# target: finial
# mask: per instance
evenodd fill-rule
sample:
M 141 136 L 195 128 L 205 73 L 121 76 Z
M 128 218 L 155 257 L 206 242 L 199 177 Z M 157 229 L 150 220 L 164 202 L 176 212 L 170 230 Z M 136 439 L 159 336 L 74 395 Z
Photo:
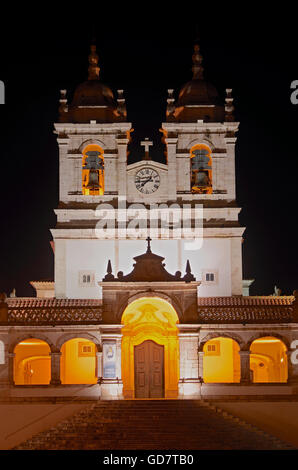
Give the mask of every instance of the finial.
M 195 281 L 196 279 L 192 273 L 191 274 L 191 269 L 189 260 L 187 260 L 186 267 L 186 273 L 183 278 L 184 281 L 187 282 Z
M 111 281 L 115 279 L 113 274 L 112 273 L 112 268 L 111 261 L 109 258 L 107 266 L 107 273 L 103 279 L 103 281 Z
M 67 91 L 66 89 L 62 89 L 64 90 L 60 90 L 60 98 L 59 102 L 60 104 L 59 109 L 59 113 L 63 113 L 68 112 L 68 108 L 66 95 Z
M 125 99 L 123 95 L 123 90 L 117 90 L 118 95 L 117 102 L 118 104 L 117 109 L 120 114 L 124 116 L 128 115 L 127 114 L 126 108 Z
M 95 44 L 91 44 L 90 49 L 91 51 L 88 58 L 89 62 L 88 75 L 88 80 L 98 80 L 99 78 L 99 74 L 100 68 L 98 65 L 98 60 L 99 58 L 96 52 L 96 46 Z
M 193 75 L 193 79 L 203 79 L 203 73 L 204 69 L 202 65 L 203 58 L 201 54 L 200 53 L 200 47 L 198 43 L 196 42 L 194 45 L 194 52 L 192 56 L 193 65 L 192 69 Z
M 235 108 L 234 108 L 233 104 L 232 89 L 228 88 L 230 89 L 226 89 L 225 108 L 225 122 L 234 121 L 234 117 L 233 112 Z
M 149 236 L 146 238 L 147 244 L 148 242 L 147 249 L 147 253 L 152 253 L 151 251 L 151 247 L 150 243 L 152 240 Z
M 173 114 L 171 113 L 175 110 L 175 106 L 174 104 L 175 100 L 173 94 L 174 90 L 172 89 L 168 89 L 168 93 L 167 104 L 168 102 L 166 113 L 168 114 L 166 115 Z
M 10 294 L 10 298 L 15 298 L 16 296 L 16 290 L 14 287 L 12 291 Z

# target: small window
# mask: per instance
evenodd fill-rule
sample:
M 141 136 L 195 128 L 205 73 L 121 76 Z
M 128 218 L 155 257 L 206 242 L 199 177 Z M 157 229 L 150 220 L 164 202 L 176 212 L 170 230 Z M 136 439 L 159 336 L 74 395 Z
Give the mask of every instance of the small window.
M 94 344 L 90 342 L 79 342 L 78 345 L 78 356 L 81 357 L 89 357 L 94 356 L 95 351 L 94 346 Z
M 90 272 L 82 271 L 80 272 L 79 273 L 79 285 L 82 287 L 94 287 L 95 285 L 95 274 L 94 272 Z
M 206 345 L 206 350 L 205 354 L 208 356 L 219 356 L 220 354 L 220 341 L 218 340 L 210 340 Z
M 217 284 L 218 282 L 218 271 L 213 269 L 204 269 L 202 272 L 202 284 L 209 285 Z

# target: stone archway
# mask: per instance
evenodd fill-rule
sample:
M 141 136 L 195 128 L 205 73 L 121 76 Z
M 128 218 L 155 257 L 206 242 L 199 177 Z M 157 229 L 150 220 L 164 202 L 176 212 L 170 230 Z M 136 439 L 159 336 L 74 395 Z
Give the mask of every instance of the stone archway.
M 51 374 L 50 348 L 49 344 L 39 338 L 33 337 L 35 338 L 30 337 L 21 341 L 15 346 L 14 351 L 15 356 L 14 359 L 14 383 L 17 385 L 46 385 L 50 384 Z
M 287 348 L 283 341 L 278 336 L 262 336 L 253 340 L 250 345 L 250 367 L 253 372 L 253 383 L 286 383 L 288 378 L 288 369 Z
M 240 359 L 239 352 L 240 348 L 238 343 L 230 337 L 220 335 L 218 336 L 214 336 L 204 343 L 203 350 L 204 354 L 203 361 L 203 378 L 205 383 L 239 383 L 241 378 Z
M 128 305 L 122 316 L 121 323 L 124 325 L 122 329 L 121 362 L 122 370 L 123 392 L 124 398 L 135 398 L 135 347 L 150 341 L 158 345 L 163 347 L 164 375 L 164 398 L 176 398 L 178 394 L 179 368 L 179 348 L 178 329 L 176 325 L 179 321 L 177 313 L 170 303 L 158 297 L 144 297 L 134 301 Z M 143 398 L 150 398 L 150 391 L 148 396 Z M 148 376 L 143 380 L 148 380 Z M 150 374 L 150 363 L 149 366 L 148 364 Z

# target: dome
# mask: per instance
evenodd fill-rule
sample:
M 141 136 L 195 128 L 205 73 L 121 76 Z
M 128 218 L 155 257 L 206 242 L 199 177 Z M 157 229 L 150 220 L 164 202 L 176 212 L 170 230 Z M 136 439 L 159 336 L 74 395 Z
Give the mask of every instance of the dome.
M 177 106 L 194 105 L 220 105 L 220 99 L 217 91 L 215 87 L 210 83 L 202 79 L 193 79 L 185 84 L 181 89 L 178 97 Z
M 109 87 L 98 80 L 88 80 L 78 85 L 75 91 L 72 103 L 72 106 L 106 106 L 115 108 L 116 106 L 113 93 Z

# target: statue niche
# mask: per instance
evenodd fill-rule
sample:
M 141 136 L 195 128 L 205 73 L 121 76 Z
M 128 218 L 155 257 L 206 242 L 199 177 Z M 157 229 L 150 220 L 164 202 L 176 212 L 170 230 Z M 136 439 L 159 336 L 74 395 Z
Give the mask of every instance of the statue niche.
M 212 193 L 212 171 L 210 150 L 205 146 L 197 146 L 191 150 L 191 189 L 193 193 L 209 194 Z
M 83 158 L 82 177 L 82 193 L 85 195 L 100 195 L 104 194 L 104 161 L 103 156 L 101 151 L 97 149 L 89 149 L 84 152 Z

